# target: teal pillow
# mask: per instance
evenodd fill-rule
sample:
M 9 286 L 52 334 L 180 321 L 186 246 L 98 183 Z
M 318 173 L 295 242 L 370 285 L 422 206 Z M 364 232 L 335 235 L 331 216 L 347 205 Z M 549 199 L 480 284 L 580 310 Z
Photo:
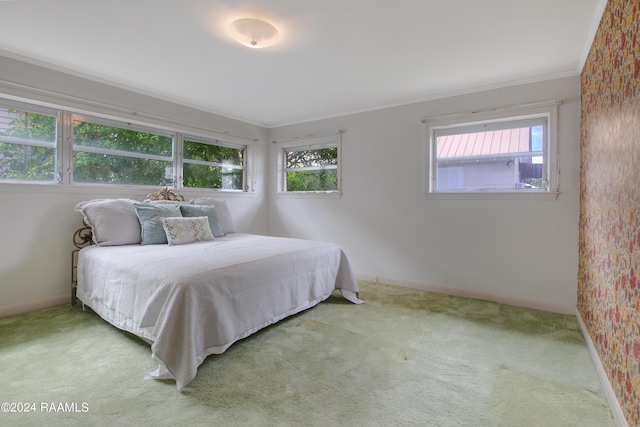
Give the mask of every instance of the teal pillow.
M 197 217 L 206 216 L 208 219 L 210 228 L 214 237 L 222 237 L 226 234 L 223 232 L 219 217 L 215 206 L 209 205 L 195 205 L 181 204 L 180 209 L 183 217 Z
M 166 244 L 168 243 L 165 231 L 161 219 L 173 217 L 182 217 L 179 205 L 160 204 L 134 203 L 135 210 L 141 226 L 141 245 L 158 244 Z

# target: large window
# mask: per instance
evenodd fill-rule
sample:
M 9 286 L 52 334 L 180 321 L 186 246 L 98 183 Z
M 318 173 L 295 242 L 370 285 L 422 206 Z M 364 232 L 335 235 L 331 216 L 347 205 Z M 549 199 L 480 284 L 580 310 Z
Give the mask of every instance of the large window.
M 546 193 L 558 191 L 555 173 L 555 134 L 553 130 L 556 105 L 525 113 L 521 110 L 491 115 L 501 117 L 478 121 L 469 121 L 480 117 L 471 115 L 451 120 L 447 123 L 429 122 L 429 193 Z
M 339 194 L 340 188 L 340 135 L 324 138 L 308 139 L 303 146 L 300 142 L 285 144 L 280 150 L 280 159 L 279 163 L 281 172 L 279 194 L 308 194 L 316 195 Z
M 55 113 L 45 113 L 30 109 L 4 106 L 0 105 L 0 179 L 7 180 L 32 181 L 48 181 L 52 182 L 56 180 L 56 143 L 58 123 Z
M 0 181 L 47 182 L 66 184 L 72 183 L 186 187 L 236 191 L 247 191 L 246 160 L 248 146 L 204 137 L 186 137 L 180 132 L 144 124 L 132 124 L 123 120 L 102 118 L 16 102 L 0 100 Z

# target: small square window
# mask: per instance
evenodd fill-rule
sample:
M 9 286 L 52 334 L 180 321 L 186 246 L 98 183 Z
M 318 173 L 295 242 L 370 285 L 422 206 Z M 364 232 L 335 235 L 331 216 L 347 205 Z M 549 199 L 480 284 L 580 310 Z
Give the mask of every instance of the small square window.
M 338 159 L 337 158 L 337 147 L 333 147 L 298 149 L 285 149 L 285 171 L 286 191 L 334 191 L 338 189 L 337 174 Z
M 340 138 L 338 134 L 338 137 L 322 138 L 310 140 L 302 147 L 298 141 L 295 145 L 287 144 L 280 150 L 279 168 L 281 172 L 279 184 L 279 194 L 293 194 L 310 196 L 335 195 L 340 195 Z

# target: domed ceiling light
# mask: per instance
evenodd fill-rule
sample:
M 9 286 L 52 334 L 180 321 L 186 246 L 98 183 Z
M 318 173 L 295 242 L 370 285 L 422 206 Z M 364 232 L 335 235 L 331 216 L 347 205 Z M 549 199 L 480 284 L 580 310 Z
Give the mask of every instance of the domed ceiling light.
M 262 48 L 267 47 L 273 44 L 278 40 L 279 36 L 278 30 L 271 24 L 262 20 L 254 18 L 240 18 L 230 23 L 229 30 L 231 34 L 237 41 L 246 46 L 253 48 Z

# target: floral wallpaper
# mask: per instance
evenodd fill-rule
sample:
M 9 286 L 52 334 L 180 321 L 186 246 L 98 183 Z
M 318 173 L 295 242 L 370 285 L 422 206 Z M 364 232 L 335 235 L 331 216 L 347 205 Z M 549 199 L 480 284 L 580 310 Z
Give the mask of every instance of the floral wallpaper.
M 609 0 L 581 75 L 582 108 L 581 139 L 581 161 L 578 300 L 578 309 L 585 323 L 629 425 L 640 425 L 640 168 L 640 25 L 639 15 L 640 0 Z

